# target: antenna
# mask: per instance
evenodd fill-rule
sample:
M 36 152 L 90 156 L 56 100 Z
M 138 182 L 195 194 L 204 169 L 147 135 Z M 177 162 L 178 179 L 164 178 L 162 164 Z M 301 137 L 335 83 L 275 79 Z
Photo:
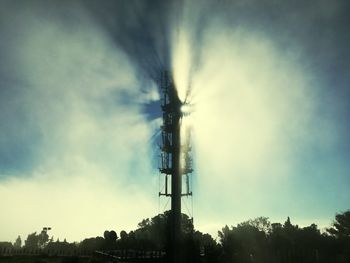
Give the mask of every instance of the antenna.
M 188 103 L 180 100 L 171 75 L 168 71 L 162 71 L 160 81 L 160 87 L 162 94 L 161 101 L 161 105 L 163 116 L 163 124 L 161 127 L 161 158 L 159 170 L 164 176 L 164 192 L 159 192 L 159 196 L 171 197 L 170 238 L 171 244 L 169 254 L 170 258 L 173 263 L 181 262 L 181 236 L 182 232 L 181 225 L 181 197 L 186 196 L 192 196 L 192 192 L 190 188 L 189 177 L 192 172 L 192 160 L 190 154 L 191 148 L 189 144 L 190 133 L 189 129 L 185 131 L 186 140 L 182 140 L 186 143 L 181 145 L 181 120 L 190 114 L 187 110 Z M 185 193 L 182 192 L 183 176 L 185 179 Z M 171 180 L 171 192 L 169 192 L 168 185 L 169 176 Z

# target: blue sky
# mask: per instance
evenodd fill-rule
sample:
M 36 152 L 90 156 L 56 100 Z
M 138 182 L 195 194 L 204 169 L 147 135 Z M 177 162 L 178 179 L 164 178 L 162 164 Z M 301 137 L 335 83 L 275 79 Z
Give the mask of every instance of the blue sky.
M 46 226 L 52 226 L 52 235 L 72 241 L 102 234 L 105 229 L 132 230 L 144 218 L 154 216 L 158 211 L 157 132 L 161 123 L 158 109 L 159 93 L 155 80 L 162 67 L 171 68 L 180 96 L 191 86 L 190 99 L 195 112 L 185 120 L 193 129 L 195 171 L 194 176 L 194 212 L 196 228 L 213 234 L 226 224 L 231 225 L 259 216 L 268 216 L 273 221 L 283 222 L 289 215 L 294 223 L 301 225 L 317 224 L 321 227 L 329 226 L 336 212 L 349 209 L 350 192 L 349 163 L 350 152 L 349 129 L 349 37 L 348 1 L 287 1 L 283 3 L 271 0 L 251 1 L 200 1 L 151 1 L 103 1 L 2 1 L 0 5 L 0 57 L 0 199 L 0 240 L 14 240 L 19 233 L 23 237 Z

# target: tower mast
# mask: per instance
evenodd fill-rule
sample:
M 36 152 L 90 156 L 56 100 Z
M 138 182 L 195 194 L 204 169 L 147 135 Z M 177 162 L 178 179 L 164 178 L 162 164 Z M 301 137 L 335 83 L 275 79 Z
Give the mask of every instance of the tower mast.
M 161 127 L 161 164 L 159 170 L 165 177 L 165 193 L 159 193 L 160 196 L 164 195 L 171 198 L 170 237 L 170 254 L 171 262 L 176 263 L 181 262 L 181 237 L 182 233 L 181 224 L 181 196 L 192 195 L 189 188 L 188 179 L 188 173 L 193 171 L 190 165 L 188 150 L 189 152 L 189 147 L 182 147 L 186 150 L 182 152 L 181 137 L 181 119 L 184 115 L 181 110 L 183 104 L 179 98 L 171 76 L 166 70 L 161 75 L 160 85 L 162 93 L 162 99 L 163 124 Z M 186 174 L 186 192 L 182 194 L 182 175 Z M 170 176 L 171 182 L 171 194 L 168 190 L 168 180 Z

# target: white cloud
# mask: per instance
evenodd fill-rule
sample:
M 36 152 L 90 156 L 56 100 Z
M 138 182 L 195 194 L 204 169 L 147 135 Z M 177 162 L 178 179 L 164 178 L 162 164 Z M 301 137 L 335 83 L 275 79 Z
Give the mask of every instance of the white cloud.
M 78 241 L 86 237 L 100 235 L 107 229 L 123 230 L 133 229 L 142 218 L 152 216 L 156 213 L 155 190 L 148 143 L 153 131 L 142 115 L 139 103 L 150 98 L 141 98 L 140 84 L 135 77 L 135 72 L 125 55 L 115 48 L 110 39 L 86 17 L 82 15 L 79 21 L 73 24 L 76 30 L 70 30 L 58 20 L 51 18 L 39 20 L 33 12 L 22 17 L 23 28 L 19 29 L 20 38 L 12 48 L 12 52 L 17 70 L 14 74 L 27 91 L 21 94 L 25 109 L 42 136 L 39 145 L 33 143 L 32 147 L 39 148 L 39 164 L 32 170 L 18 177 L 9 177 L 0 181 L 0 200 L 8 200 L 0 203 L 1 212 L 0 225 L 5 226 L 1 228 L 0 235 L 3 240 L 14 240 L 20 233 L 24 239 L 29 232 L 40 231 L 43 226 L 52 226 L 51 234 L 62 239 L 66 238 L 70 241 Z M 125 104 L 125 96 L 130 97 L 134 102 Z M 146 180 L 153 183 L 145 184 Z
M 139 102 L 158 99 L 157 87 L 151 86 L 147 95 L 142 92 L 133 67 L 125 55 L 112 42 L 99 27 L 84 14 L 84 9 L 73 9 L 75 19 L 66 23 L 56 11 L 47 12 L 34 5 L 33 9 L 16 11 L 17 23 L 11 23 L 13 33 L 17 32 L 9 57 L 13 63 L 9 67 L 22 92 L 18 100 L 27 113 L 28 118 L 42 137 L 31 146 L 39 149 L 37 159 L 41 161 L 35 168 L 19 177 L 9 177 L 0 181 L 0 200 L 8 200 L 0 203 L 1 221 L 0 237 L 5 240 L 14 240 L 20 233 L 24 239 L 27 234 L 49 225 L 55 237 L 66 238 L 71 241 L 102 234 L 105 229 L 126 230 L 136 227 L 137 222 L 146 217 L 154 216 L 157 204 L 155 195 L 157 191 L 148 142 L 153 134 L 154 126 L 160 126 L 159 119 L 150 124 L 145 121 Z M 195 224 L 199 230 L 214 233 L 225 224 L 234 224 L 252 217 L 263 215 L 270 216 L 272 220 L 282 221 L 299 204 L 293 203 L 292 179 L 297 168 L 294 162 L 305 147 L 316 145 L 322 148 L 333 144 L 337 135 L 330 120 L 317 114 L 319 96 L 312 74 L 307 68 L 302 52 L 294 46 L 282 51 L 267 35 L 238 27 L 232 28 L 222 24 L 203 25 L 203 39 L 195 39 L 196 27 L 200 22 L 201 11 L 193 11 L 192 1 L 188 6 L 180 30 L 173 34 L 174 67 L 175 81 L 180 89 L 191 83 L 191 101 L 196 108 L 191 120 L 194 129 L 193 134 L 197 182 L 194 190 Z M 32 134 L 21 127 L 21 136 Z M 310 219 L 306 217 L 298 217 L 301 223 Z
M 192 77 L 190 102 L 194 104 L 194 112 L 190 118 L 193 126 L 193 137 L 195 152 L 197 191 L 195 201 L 197 213 L 197 223 L 199 228 L 214 233 L 213 226 L 236 223 L 261 215 L 267 215 L 279 220 L 284 220 L 287 215 L 292 215 L 303 207 L 297 208 L 293 202 L 298 202 L 292 186 L 299 168 L 296 162 L 303 150 L 316 144 L 321 147 L 327 147 L 335 137 L 322 127 L 330 127 L 331 121 L 317 116 L 317 110 L 319 106 L 318 92 L 311 72 L 309 72 L 301 52 L 294 47 L 284 50 L 279 49 L 268 36 L 261 33 L 251 32 L 239 27 L 230 29 L 213 23 L 211 28 L 207 28 L 202 47 L 193 46 L 192 48 L 202 48 L 199 71 L 194 72 Z M 191 58 L 188 57 L 174 63 L 175 70 Z M 188 51 L 180 54 L 192 54 Z M 184 85 L 177 88 L 188 88 Z M 299 220 L 306 220 L 299 216 Z

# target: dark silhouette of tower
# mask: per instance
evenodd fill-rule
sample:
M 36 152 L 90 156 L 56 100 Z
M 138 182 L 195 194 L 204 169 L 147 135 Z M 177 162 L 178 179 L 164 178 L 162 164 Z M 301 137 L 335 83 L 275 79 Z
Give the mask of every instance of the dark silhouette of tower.
M 161 75 L 160 84 L 161 92 L 162 90 L 161 106 L 163 114 L 163 124 L 161 127 L 161 162 L 159 170 L 165 177 L 164 193 L 159 192 L 159 196 L 163 196 L 171 197 L 170 240 L 170 246 L 169 257 L 173 263 L 177 262 L 181 262 L 181 237 L 182 233 L 181 226 L 181 197 L 192 195 L 189 184 L 189 175 L 192 171 L 191 159 L 189 154 L 190 150 L 189 141 L 183 144 L 181 138 L 181 122 L 183 117 L 188 114 L 182 111 L 184 103 L 180 100 L 171 75 L 165 70 Z M 182 192 L 183 176 L 184 174 L 186 187 L 184 193 Z M 169 193 L 168 185 L 169 177 L 171 181 L 171 190 Z M 187 136 L 190 134 L 186 132 Z

